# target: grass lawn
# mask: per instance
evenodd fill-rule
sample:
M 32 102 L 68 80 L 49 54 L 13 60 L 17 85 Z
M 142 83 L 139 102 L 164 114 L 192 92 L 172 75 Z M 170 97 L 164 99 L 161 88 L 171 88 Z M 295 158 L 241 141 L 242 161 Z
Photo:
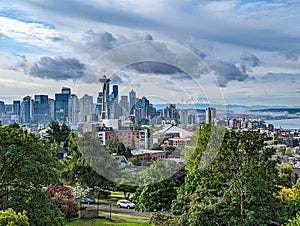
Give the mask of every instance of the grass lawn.
M 131 226 L 148 226 L 151 224 L 146 223 L 130 221 L 120 220 L 115 219 L 111 220 L 104 218 L 98 218 L 94 219 L 76 219 L 66 224 L 68 226 L 81 226 L 90 225 L 96 226 L 105 225 L 109 225 Z
M 125 214 L 115 213 L 111 213 L 112 218 L 113 217 L 126 218 L 132 220 L 140 220 L 149 221 L 150 218 L 141 216 L 136 216 Z M 111 214 L 108 212 L 99 211 L 100 214 L 103 215 L 109 216 Z
M 106 204 L 111 203 L 112 205 L 116 205 L 117 201 L 121 199 L 124 199 L 124 195 L 123 192 L 111 192 L 111 193 L 108 197 L 108 199 L 101 199 L 97 200 L 97 203 L 101 204 L 105 204 L 106 206 Z M 132 195 L 131 193 L 131 195 L 130 198 Z

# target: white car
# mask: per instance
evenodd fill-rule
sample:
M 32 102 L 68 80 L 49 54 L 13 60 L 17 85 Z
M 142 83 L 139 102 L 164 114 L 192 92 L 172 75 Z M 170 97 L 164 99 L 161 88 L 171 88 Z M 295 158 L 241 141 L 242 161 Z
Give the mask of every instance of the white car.
M 122 208 L 120 207 L 131 209 L 129 208 L 134 208 L 135 206 L 136 205 L 128 200 L 118 200 L 117 204 L 116 206 L 120 208 Z

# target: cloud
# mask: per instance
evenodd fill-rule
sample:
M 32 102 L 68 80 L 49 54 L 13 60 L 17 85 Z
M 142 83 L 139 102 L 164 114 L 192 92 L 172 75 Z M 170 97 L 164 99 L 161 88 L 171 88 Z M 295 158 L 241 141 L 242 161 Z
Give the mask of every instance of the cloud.
M 86 53 L 88 57 L 92 57 L 93 60 L 106 52 L 124 44 L 126 44 L 138 41 L 149 40 L 153 40 L 153 36 L 146 32 L 133 32 L 128 36 L 121 35 L 116 33 L 112 33 L 107 31 L 98 31 L 91 29 L 81 35 L 81 42 L 76 44 L 74 48 L 77 52 L 79 49 L 79 54 Z
M 224 61 L 218 60 L 214 61 L 212 61 L 208 62 L 208 64 L 213 71 L 216 76 L 218 83 L 219 86 L 222 87 L 227 87 L 228 83 L 231 81 L 238 81 L 240 82 L 249 80 L 249 75 L 240 70 L 236 65 Z
M 41 78 L 45 79 L 64 80 L 77 80 L 82 78 L 86 71 L 86 66 L 83 62 L 82 64 L 78 59 L 73 58 L 55 57 L 54 58 L 48 57 L 41 57 L 38 62 L 33 63 L 30 67 L 26 72 L 32 76 Z
M 14 71 L 22 70 L 23 71 L 27 71 L 29 64 L 28 60 L 27 59 L 26 55 L 19 54 L 15 53 L 13 53 L 11 57 L 8 57 L 12 60 L 11 61 L 15 62 L 14 65 L 11 65 L 6 68 L 6 69 Z
M 63 37 L 57 31 L 53 29 L 48 25 L 40 23 L 34 22 L 25 22 L 1 16 L 0 17 L 0 33 L 18 42 L 42 48 L 50 49 L 53 48 L 59 48 L 59 44 L 56 42 L 62 41 Z
M 251 53 L 248 53 L 244 52 L 240 57 L 239 62 L 235 64 L 234 63 L 230 63 L 222 60 L 211 60 L 207 61 L 208 64 L 215 74 L 218 82 L 219 87 L 227 87 L 229 82 L 231 81 L 235 81 L 242 82 L 247 81 L 254 78 L 250 77 L 248 73 L 251 72 L 254 67 L 258 67 L 261 63 L 257 56 Z
M 261 63 L 260 61 L 254 54 L 250 53 L 243 53 L 243 54 L 240 58 L 241 64 L 240 62 L 242 72 L 245 73 L 248 71 L 249 72 L 253 71 L 252 70 L 252 68 L 259 66 Z
M 300 50 L 298 51 L 290 50 L 292 51 L 285 51 L 276 53 L 276 55 L 278 55 L 285 58 L 286 60 L 295 61 L 295 62 L 298 61 L 298 58 L 300 54 Z
M 141 62 L 133 64 L 128 66 L 128 69 L 132 69 L 140 73 L 149 74 L 168 74 L 170 75 L 178 73 L 184 73 L 179 69 L 171 65 L 159 62 L 148 61 L 146 62 Z
M 107 32 L 96 32 L 92 30 L 90 30 L 83 34 L 82 39 L 85 46 L 98 50 L 97 49 L 104 51 L 106 51 L 111 49 L 114 47 L 115 47 L 117 40 L 111 33 Z

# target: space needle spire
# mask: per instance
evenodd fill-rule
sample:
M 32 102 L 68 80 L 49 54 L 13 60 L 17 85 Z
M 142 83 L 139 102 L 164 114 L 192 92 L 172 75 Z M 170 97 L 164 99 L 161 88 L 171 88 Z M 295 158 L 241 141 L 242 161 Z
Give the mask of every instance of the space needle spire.
M 100 84 L 101 83 L 103 95 L 102 102 L 102 106 L 101 119 L 109 119 L 108 110 L 108 105 L 107 101 L 108 97 L 107 96 L 107 92 L 109 84 L 109 83 L 111 80 L 105 75 L 103 75 L 99 80 Z

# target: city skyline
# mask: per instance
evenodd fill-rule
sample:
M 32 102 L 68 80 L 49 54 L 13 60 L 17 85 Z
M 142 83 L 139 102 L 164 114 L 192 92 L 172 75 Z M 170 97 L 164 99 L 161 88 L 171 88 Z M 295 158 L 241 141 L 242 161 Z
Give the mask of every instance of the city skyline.
M 209 67 L 217 83 L 202 83 L 200 88 L 209 89 L 219 89 L 224 104 L 283 106 L 299 106 L 300 84 L 300 69 L 299 65 L 300 47 L 300 29 L 297 22 L 300 18 L 300 2 L 293 0 L 265 0 L 187 1 L 165 1 L 159 0 L 151 1 L 96 1 L 84 2 L 79 0 L 72 2 L 64 1 L 59 3 L 49 0 L 42 4 L 37 1 L 12 1 L 5 0 L 0 3 L 0 44 L 1 48 L 0 63 L 0 100 L 11 103 L 28 95 L 32 97 L 36 94 L 47 94 L 51 98 L 64 86 L 70 87 L 78 96 L 91 95 L 96 98 L 100 85 L 88 76 L 90 67 L 96 60 L 120 46 L 140 41 L 160 41 L 173 43 L 192 52 Z M 120 95 L 126 95 L 133 89 L 141 96 L 147 96 L 154 104 L 169 103 L 179 104 L 211 103 L 205 91 L 199 91 L 199 86 L 195 86 L 184 72 L 175 65 L 168 65 L 161 62 L 139 62 L 120 69 L 111 77 L 112 83 L 120 85 Z M 172 52 L 162 44 L 159 49 L 160 55 L 170 58 Z M 93 75 L 99 79 L 106 71 L 99 71 Z M 137 52 L 126 52 L 125 57 L 129 58 Z M 184 85 L 185 91 L 180 90 Z

